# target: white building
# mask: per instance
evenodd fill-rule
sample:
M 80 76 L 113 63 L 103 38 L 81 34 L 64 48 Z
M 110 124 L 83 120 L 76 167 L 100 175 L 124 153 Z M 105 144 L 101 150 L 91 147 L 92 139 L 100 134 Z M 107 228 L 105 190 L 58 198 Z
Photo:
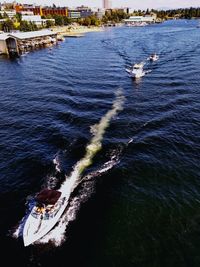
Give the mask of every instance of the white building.
M 16 14 L 16 11 L 14 10 L 1 10 L 0 13 L 3 17 L 5 13 L 9 18 L 13 18 Z
M 27 11 L 29 10 L 25 11 L 21 11 L 19 12 L 22 16 L 26 15 L 30 15 L 28 16 L 33 15 L 34 15 L 33 11 Z
M 133 23 L 131 24 L 138 23 L 153 23 L 155 22 L 157 17 L 156 14 L 150 14 L 152 15 L 138 16 L 131 16 L 129 17 L 131 18 L 127 19 L 124 20 L 125 24 L 129 24 Z
M 53 24 L 55 24 L 55 19 L 42 19 L 40 15 L 22 15 L 22 20 L 25 21 L 32 22 L 36 24 L 38 26 L 46 26 L 47 21 L 52 21 Z
M 103 9 L 98 9 L 95 13 L 98 19 L 102 19 L 102 18 L 105 14 L 105 10 Z
M 112 4 L 111 0 L 103 0 L 103 7 L 106 11 L 106 9 L 110 9 Z

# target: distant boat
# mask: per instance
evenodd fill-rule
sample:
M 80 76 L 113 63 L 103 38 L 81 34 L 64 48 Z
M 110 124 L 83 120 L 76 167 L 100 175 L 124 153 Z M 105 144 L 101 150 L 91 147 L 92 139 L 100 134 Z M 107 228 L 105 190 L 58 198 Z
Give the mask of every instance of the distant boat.
M 131 69 L 126 69 L 126 72 L 130 74 L 132 78 L 136 78 L 135 79 L 143 77 L 145 74 L 145 70 L 144 72 L 143 68 L 135 68 Z
M 143 27 L 148 25 L 148 23 L 144 22 L 129 22 L 131 23 L 127 23 L 126 26 L 131 27 Z
M 136 69 L 140 69 L 144 67 L 144 62 L 139 62 L 141 63 L 137 63 L 133 65 L 133 68 Z
M 60 218 L 64 211 L 68 203 L 66 198 L 62 196 L 61 192 L 55 190 L 45 189 L 38 193 L 35 198 L 36 202 L 35 206 L 33 207 L 25 223 L 23 230 L 23 236 L 24 246 L 27 246 L 33 243 L 41 238 L 49 232 L 56 224 Z
M 148 59 L 151 61 L 157 61 L 159 58 L 160 57 L 156 54 L 152 54 Z

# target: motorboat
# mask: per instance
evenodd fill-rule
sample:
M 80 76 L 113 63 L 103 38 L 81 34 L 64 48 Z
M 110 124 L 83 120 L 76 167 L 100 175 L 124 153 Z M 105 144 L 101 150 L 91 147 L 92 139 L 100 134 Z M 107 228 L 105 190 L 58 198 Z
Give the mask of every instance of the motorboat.
M 36 241 L 40 239 L 48 233 L 56 224 L 60 218 L 64 211 L 66 207 L 68 202 L 66 198 L 62 194 L 60 191 L 48 189 L 44 189 L 36 195 L 35 200 L 35 204 L 32 209 L 25 222 L 23 230 L 23 236 L 24 246 L 28 246 Z
M 149 58 L 150 61 L 157 61 L 159 58 L 160 57 L 156 54 L 152 54 Z
M 131 27 L 141 27 L 146 26 L 149 24 L 145 22 L 131 22 L 130 20 L 130 22 L 126 24 L 126 26 Z
M 127 71 L 131 76 L 131 77 L 136 79 L 139 78 L 143 77 L 145 74 L 145 70 L 144 72 L 143 68 L 136 69 L 134 68 L 132 69 L 126 69 L 126 73 Z
M 141 63 L 135 63 L 133 66 L 134 69 L 142 69 L 144 66 L 144 62 L 139 62 Z

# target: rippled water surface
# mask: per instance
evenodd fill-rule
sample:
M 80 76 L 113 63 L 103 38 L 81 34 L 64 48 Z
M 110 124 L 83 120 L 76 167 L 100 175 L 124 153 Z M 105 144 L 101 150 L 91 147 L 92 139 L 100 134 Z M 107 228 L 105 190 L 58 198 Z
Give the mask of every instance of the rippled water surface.
M 46 49 L 33 52 L 16 60 L 0 59 L 0 169 L 1 255 L 8 253 L 5 266 L 48 266 L 121 267 L 200 266 L 200 138 L 200 30 L 196 27 L 197 21 L 186 21 L 169 21 L 162 24 L 137 28 L 123 27 L 108 29 L 102 32 L 89 33 L 83 38 L 69 38 L 51 50 Z M 63 190 L 68 193 L 69 197 L 67 209 L 54 229 L 36 244 L 24 248 L 21 236 L 22 227 L 30 208 L 35 194 L 45 187 Z M 145 61 L 146 75 L 139 80 L 134 81 L 127 74 L 125 69 L 135 63 Z M 159 60 L 151 63 L 146 59 L 155 51 L 159 56 Z

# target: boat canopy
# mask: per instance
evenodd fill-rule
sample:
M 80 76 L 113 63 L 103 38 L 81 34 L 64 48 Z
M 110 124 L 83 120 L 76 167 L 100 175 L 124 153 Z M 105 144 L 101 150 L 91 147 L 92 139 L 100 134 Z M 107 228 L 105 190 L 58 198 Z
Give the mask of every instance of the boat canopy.
M 59 191 L 48 189 L 44 189 L 36 195 L 36 201 L 37 201 L 42 204 L 49 205 L 54 205 L 58 200 L 61 194 L 61 192 Z

